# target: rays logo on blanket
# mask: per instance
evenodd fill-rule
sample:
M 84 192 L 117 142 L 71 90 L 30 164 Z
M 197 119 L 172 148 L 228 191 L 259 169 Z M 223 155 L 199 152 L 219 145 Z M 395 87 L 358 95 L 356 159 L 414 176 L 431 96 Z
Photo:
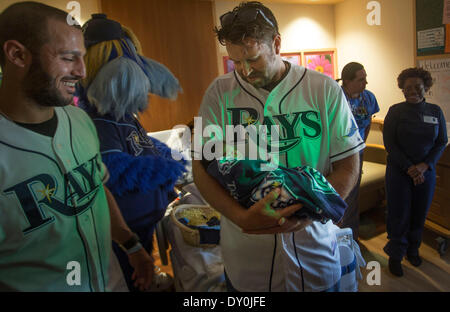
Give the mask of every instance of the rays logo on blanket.
M 320 137 L 322 132 L 319 112 L 310 110 L 308 111 L 295 112 L 288 114 L 283 114 L 268 116 L 264 116 L 263 124 L 267 126 L 268 131 L 267 135 L 268 139 L 271 135 L 271 126 L 278 125 L 280 129 L 278 147 L 279 153 L 285 153 L 296 146 L 304 139 L 315 139 Z M 245 127 L 249 125 L 257 124 L 256 120 L 259 120 L 259 115 L 256 109 L 249 107 L 244 108 L 240 107 L 234 108 L 227 108 L 228 114 L 229 117 L 233 126 L 241 125 Z M 271 150 L 270 144 L 268 144 L 268 149 Z
M 323 194 L 337 194 L 333 187 L 319 171 L 315 170 L 310 170 L 313 168 L 305 166 L 301 167 L 295 168 L 296 170 L 301 172 L 305 175 L 309 176 L 311 181 L 311 187 L 314 192 L 319 192 Z
M 273 190 L 276 188 L 280 188 L 280 193 L 276 200 L 271 203 L 271 207 L 275 209 L 279 209 L 287 207 L 295 203 L 296 199 L 295 197 L 291 196 L 291 192 L 288 190 L 287 185 L 284 180 L 284 176 L 273 172 L 270 172 L 258 188 L 255 189 L 253 193 L 251 198 L 253 202 L 257 202 L 269 194 Z
M 223 160 L 219 160 L 218 165 L 219 172 L 223 175 L 228 174 L 229 174 L 232 168 L 237 162 L 238 161 L 231 161 Z
M 23 230 L 24 235 L 37 228 L 54 221 L 55 217 L 47 215 L 45 212 L 44 206 L 60 213 L 66 216 L 73 216 L 83 212 L 92 206 L 102 182 L 98 173 L 102 169 L 97 156 L 80 165 L 65 175 L 63 186 L 58 184 L 58 178 L 51 174 L 43 173 L 28 179 L 9 188 L 4 190 L 5 194 L 15 196 L 18 200 L 30 225 L 29 227 Z

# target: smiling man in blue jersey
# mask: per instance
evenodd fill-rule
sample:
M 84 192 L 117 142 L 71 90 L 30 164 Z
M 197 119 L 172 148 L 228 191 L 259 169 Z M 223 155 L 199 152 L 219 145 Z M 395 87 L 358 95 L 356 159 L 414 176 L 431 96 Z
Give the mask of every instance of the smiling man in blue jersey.
M 0 291 L 110 291 L 110 266 L 112 262 L 111 238 L 129 250 L 129 259 L 135 269 L 136 285 L 146 289 L 151 282 L 152 270 L 152 261 L 123 220 L 114 198 L 104 184 L 109 176 L 101 159 L 95 126 L 85 112 L 71 105 L 76 83 L 86 75 L 83 57 L 85 53 L 84 40 L 80 27 L 67 25 L 67 12 L 35 2 L 25 2 L 11 5 L 0 14 L 0 63 L 4 74 L 0 94 Z M 68 283 L 68 263 L 79 263 L 79 283 Z
M 357 181 L 358 175 L 359 151 L 364 147 L 364 143 L 355 127 L 355 122 L 342 90 L 334 80 L 317 72 L 283 61 L 280 56 L 281 40 L 276 19 L 271 11 L 259 2 L 243 2 L 233 10 L 222 15 L 220 28 L 216 30 L 219 42 L 225 46 L 229 56 L 235 65 L 235 70 L 214 80 L 205 93 L 199 112 L 204 126 L 217 125 L 224 129 L 226 125 L 254 125 L 279 126 L 279 159 L 282 166 L 290 168 L 306 165 L 313 167 L 323 174 L 342 198 L 346 198 Z M 267 208 L 267 204 L 274 200 L 277 190 L 271 193 L 248 209 L 239 204 L 204 168 L 202 161 L 197 160 L 193 162 L 194 179 L 200 191 L 209 204 L 222 213 L 221 224 L 221 246 L 228 289 L 240 291 L 338 291 L 341 271 L 335 233 L 337 226 L 330 221 L 324 224 L 313 220 L 301 221 L 293 215 L 302 205 L 294 205 L 275 211 Z

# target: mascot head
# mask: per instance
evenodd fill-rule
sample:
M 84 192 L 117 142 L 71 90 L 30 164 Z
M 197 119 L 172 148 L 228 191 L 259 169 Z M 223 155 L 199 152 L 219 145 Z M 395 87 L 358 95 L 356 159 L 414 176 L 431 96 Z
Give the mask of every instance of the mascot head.
M 86 66 L 86 78 L 77 86 L 77 94 L 79 98 L 79 104 L 87 109 L 95 108 L 100 115 L 111 114 L 118 120 L 122 118 L 127 114 L 134 114 L 144 111 L 148 105 L 148 93 L 152 93 L 165 98 L 175 99 L 181 90 L 178 80 L 173 75 L 165 66 L 142 55 L 140 43 L 131 30 L 114 21 L 107 18 L 105 14 L 93 14 L 91 19 L 83 25 L 83 31 L 87 52 L 84 59 Z

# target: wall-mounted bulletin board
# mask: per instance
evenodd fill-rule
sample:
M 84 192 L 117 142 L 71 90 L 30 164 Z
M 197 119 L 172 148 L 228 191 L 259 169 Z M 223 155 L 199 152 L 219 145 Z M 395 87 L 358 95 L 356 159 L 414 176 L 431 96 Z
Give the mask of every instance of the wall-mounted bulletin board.
M 415 0 L 416 8 L 416 42 L 417 56 L 434 55 L 439 54 L 450 53 L 450 6 L 449 0 Z
M 438 104 L 441 108 L 444 114 L 446 121 L 450 123 L 450 55 L 445 58 L 440 58 L 418 59 L 417 62 L 417 66 L 421 67 L 430 72 L 433 78 L 433 85 L 430 89 L 425 96 L 426 100 L 431 103 Z
M 439 105 L 442 109 L 447 122 L 450 122 L 450 0 L 415 0 L 416 30 L 416 65 L 425 69 L 430 72 L 433 78 L 433 86 L 427 93 L 425 97 L 428 102 Z

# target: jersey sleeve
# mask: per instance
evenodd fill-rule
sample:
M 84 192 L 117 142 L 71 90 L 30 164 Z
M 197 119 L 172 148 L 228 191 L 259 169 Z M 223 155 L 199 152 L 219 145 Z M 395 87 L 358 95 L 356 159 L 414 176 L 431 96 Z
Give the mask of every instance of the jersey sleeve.
M 372 115 L 380 111 L 379 105 L 375 96 L 372 92 L 368 91 L 367 91 L 369 99 L 370 105 L 369 111 L 369 115 Z
M 359 133 L 357 124 L 350 109 L 349 105 L 341 88 L 332 87 L 332 88 L 327 99 L 329 129 L 330 137 L 329 135 L 330 155 L 330 161 L 333 162 L 343 159 L 356 153 L 363 149 L 365 145 Z
M 212 160 L 208 157 L 212 155 L 203 155 L 202 150 L 209 151 L 209 147 L 213 146 L 214 142 L 218 141 L 222 142 L 225 136 L 224 134 L 227 116 L 226 115 L 225 106 L 218 90 L 218 84 L 214 81 L 207 90 L 203 98 L 199 111 L 197 119 L 195 120 L 194 137 L 194 155 L 195 159 L 202 159 Z M 197 124 L 201 121 L 201 127 Z M 197 132 L 201 130 L 201 134 Z
M 93 119 L 97 131 L 100 143 L 100 151 L 102 155 L 115 152 L 121 152 L 125 151 L 125 147 L 123 142 L 122 142 L 120 133 L 117 126 L 113 123 L 107 120 L 99 119 Z
M 102 177 L 103 177 L 102 181 L 104 185 L 110 184 L 111 174 L 105 162 L 105 155 L 111 155 L 111 153 L 119 153 L 123 151 L 123 146 L 119 139 L 120 135 L 117 128 L 115 124 L 111 123 L 107 120 L 97 119 L 93 119 L 98 138 L 99 138 L 100 150 L 101 157 Z
M 96 145 L 97 161 L 99 165 L 98 169 L 99 168 L 101 180 L 104 185 L 108 181 L 110 176 L 108 170 L 106 166 L 103 162 L 101 155 L 101 139 L 98 131 L 97 126 L 93 120 L 92 119 L 86 112 L 79 108 L 75 108 L 78 113 L 82 114 L 83 117 L 85 121 L 85 126 L 89 128 L 92 133 L 92 134 L 96 139 Z M 71 106 L 70 109 L 74 109 Z
M 103 175 L 102 183 L 105 184 L 109 181 L 110 177 L 109 171 L 108 170 L 105 164 L 102 161 L 101 166 L 102 168 L 101 169 L 103 174 L 102 177 Z

